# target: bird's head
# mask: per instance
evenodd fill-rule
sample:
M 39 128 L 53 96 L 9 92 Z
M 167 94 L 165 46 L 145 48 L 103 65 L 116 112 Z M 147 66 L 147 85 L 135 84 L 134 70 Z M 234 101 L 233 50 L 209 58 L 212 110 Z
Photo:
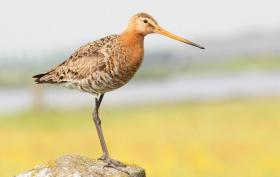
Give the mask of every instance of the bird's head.
M 182 42 L 199 48 L 203 49 L 205 48 L 188 40 L 176 35 L 171 33 L 159 26 L 157 22 L 153 17 L 146 13 L 138 13 L 132 17 L 129 23 L 127 30 L 129 31 L 131 30 L 137 33 L 145 36 L 145 35 L 153 33 L 157 33 L 168 37 Z

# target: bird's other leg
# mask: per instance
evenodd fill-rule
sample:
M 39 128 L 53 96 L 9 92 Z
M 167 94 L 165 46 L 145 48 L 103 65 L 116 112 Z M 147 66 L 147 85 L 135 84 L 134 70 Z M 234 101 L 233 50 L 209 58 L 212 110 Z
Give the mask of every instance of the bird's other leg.
M 110 158 L 108 150 L 106 144 L 105 140 L 101 126 L 101 121 L 99 115 L 99 110 L 102 100 L 104 96 L 104 94 L 101 94 L 101 95 L 95 98 L 95 106 L 93 114 L 93 118 L 97 131 L 100 142 L 102 148 L 103 154 L 99 159 L 100 160 L 102 160 L 108 164 L 104 167 L 111 167 L 115 168 L 119 170 L 121 170 L 116 167 L 125 167 L 125 164 L 121 163 L 121 162 Z

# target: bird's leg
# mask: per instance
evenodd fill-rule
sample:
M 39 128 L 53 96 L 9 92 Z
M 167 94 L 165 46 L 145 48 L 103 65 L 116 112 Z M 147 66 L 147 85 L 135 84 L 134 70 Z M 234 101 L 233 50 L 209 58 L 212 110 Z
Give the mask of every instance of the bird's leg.
M 103 153 L 102 160 L 109 156 L 108 150 L 106 145 L 105 140 L 101 126 L 101 121 L 99 117 L 99 108 L 104 95 L 105 94 L 103 94 L 98 97 L 100 98 L 95 98 L 95 106 L 93 114 L 93 118 L 97 131 L 100 142 L 102 149 Z
M 108 150 L 106 144 L 105 140 L 101 126 L 101 121 L 99 117 L 99 110 L 102 100 L 104 96 L 104 94 L 102 94 L 97 98 L 95 98 L 95 107 L 92 117 L 93 115 L 93 118 L 97 131 L 100 142 L 102 148 L 103 154 L 99 159 L 100 160 L 102 160 L 108 164 L 104 167 L 111 167 L 115 168 L 119 170 L 118 167 L 125 167 L 125 164 L 121 163 L 121 162 L 110 158 Z

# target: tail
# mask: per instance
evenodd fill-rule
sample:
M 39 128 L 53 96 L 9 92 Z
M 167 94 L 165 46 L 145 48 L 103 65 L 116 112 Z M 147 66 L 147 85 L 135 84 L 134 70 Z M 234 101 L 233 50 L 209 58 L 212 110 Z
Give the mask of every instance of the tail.
M 35 78 L 35 82 L 38 84 L 46 83 L 40 79 L 45 76 L 47 73 L 42 73 L 44 74 L 38 74 L 33 76 L 32 78 Z
M 32 78 L 35 78 L 35 82 L 38 84 L 51 83 L 51 84 L 55 83 L 49 76 L 49 72 L 45 73 L 39 74 L 33 76 Z

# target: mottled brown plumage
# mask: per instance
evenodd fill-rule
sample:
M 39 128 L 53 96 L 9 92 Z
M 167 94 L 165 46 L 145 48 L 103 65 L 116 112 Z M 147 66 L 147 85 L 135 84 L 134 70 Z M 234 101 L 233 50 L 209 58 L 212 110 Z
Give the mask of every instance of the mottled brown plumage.
M 110 91 L 119 87 L 125 84 L 133 75 L 136 68 L 127 62 L 128 59 L 127 52 L 123 46 L 120 41 L 120 35 L 112 35 L 101 39 L 94 42 L 89 43 L 83 46 L 77 51 L 73 54 L 64 62 L 53 69 L 44 74 L 39 76 L 36 81 L 39 83 L 45 83 L 60 84 L 66 87 L 76 89 L 87 92 L 92 93 L 104 93 Z
M 93 114 L 93 118 L 95 123 L 103 151 L 103 155 L 100 159 L 107 161 L 108 165 L 115 168 L 124 164 L 110 158 L 100 124 L 101 124 L 99 117 L 98 112 L 104 93 L 111 91 L 120 87 L 127 83 L 134 75 L 140 66 L 144 55 L 144 38 L 147 34 L 154 33 L 158 33 L 177 40 L 203 49 L 204 48 L 188 40 L 184 39 L 169 32 L 160 27 L 154 18 L 145 13 L 138 13 L 132 17 L 125 31 L 121 34 L 108 36 L 96 41 L 87 44 L 81 47 L 64 62 L 45 73 L 36 75 L 34 77 L 37 84 L 45 83 L 56 84 L 90 93 L 97 95 L 96 100 L 96 106 Z

